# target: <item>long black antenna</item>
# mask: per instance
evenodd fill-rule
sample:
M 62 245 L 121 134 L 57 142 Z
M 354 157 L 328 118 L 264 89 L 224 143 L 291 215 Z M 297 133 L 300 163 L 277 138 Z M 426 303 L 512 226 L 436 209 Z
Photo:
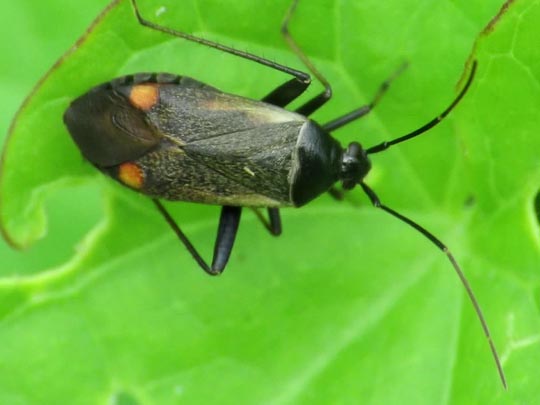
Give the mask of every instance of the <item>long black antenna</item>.
M 466 292 L 472 303 L 490 347 L 498 372 L 501 381 L 504 389 L 508 389 L 505 376 L 499 356 L 491 336 L 488 326 L 478 302 L 468 281 L 453 255 L 445 244 L 430 232 L 417 223 L 394 210 L 382 204 L 375 192 L 368 186 L 364 183 L 360 181 L 360 185 L 374 206 L 383 210 L 394 217 L 410 226 L 419 232 L 428 239 L 440 250 L 447 256 L 466 291 Z
M 477 66 L 477 62 L 475 59 L 472 64 L 471 70 L 466 83 L 458 95 L 448 107 L 439 115 L 421 127 L 415 130 L 410 133 L 390 141 L 386 141 L 369 148 L 366 150 L 367 154 L 374 154 L 385 150 L 394 145 L 408 140 L 422 134 L 438 124 L 453 110 L 467 92 L 471 84 L 475 74 Z

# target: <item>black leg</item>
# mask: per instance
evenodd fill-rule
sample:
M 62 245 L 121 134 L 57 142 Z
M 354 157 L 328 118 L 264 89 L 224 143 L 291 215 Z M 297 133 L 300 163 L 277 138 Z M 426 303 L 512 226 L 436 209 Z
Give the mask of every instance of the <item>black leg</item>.
M 214 254 L 212 264 L 212 271 L 217 274 L 221 273 L 224 269 L 228 261 L 234 244 L 240 220 L 242 207 L 223 206 L 222 208 L 219 225 L 214 248 Z
M 332 96 L 332 89 L 330 84 L 326 78 L 319 72 L 311 61 L 299 46 L 290 34 L 289 27 L 289 23 L 297 7 L 299 0 L 293 0 L 293 1 L 284 18 L 281 28 L 281 32 L 285 40 L 294 53 L 295 53 L 307 68 L 317 79 L 323 86 L 324 90 L 319 94 L 304 104 L 296 110 L 296 112 L 305 116 L 309 116 L 326 103 Z
M 368 104 L 354 110 L 321 126 L 329 132 L 337 129 L 353 121 L 362 117 L 370 112 L 378 103 L 389 87 L 392 81 L 407 67 L 407 63 L 405 63 L 397 69 L 392 75 L 381 84 L 373 100 Z
M 268 216 L 269 220 L 266 219 L 259 209 L 253 207 L 253 210 L 258 218 L 263 224 L 268 231 L 274 236 L 279 236 L 282 232 L 282 228 L 280 216 L 278 208 L 268 208 Z
M 436 247 L 446 255 L 464 287 L 468 296 L 472 303 L 478 317 L 491 350 L 501 381 L 506 389 L 506 382 L 503 369 L 500 360 L 485 319 L 471 287 L 462 270 L 453 255 L 445 244 L 433 234 L 420 225 L 405 216 L 382 204 L 380 200 L 373 190 L 362 181 L 360 185 L 374 206 L 381 209 L 401 221 L 412 227 L 433 243 Z
M 202 38 L 167 27 L 160 25 L 145 19 L 140 13 L 136 0 L 131 0 L 132 5 L 137 19 L 140 24 L 151 29 L 167 34 L 178 37 L 247 59 L 252 61 L 288 74 L 295 78 L 280 86 L 265 97 L 263 101 L 282 107 L 287 105 L 305 91 L 311 82 L 311 78 L 309 74 L 272 61 L 244 51 L 239 50 Z M 307 102 L 296 110 L 300 114 L 308 116 L 318 109 L 331 98 L 332 92 L 330 84 L 323 75 L 319 72 L 293 39 L 289 32 L 289 22 L 295 10 L 299 0 L 294 0 L 286 14 L 282 24 L 281 31 L 286 41 L 293 51 L 301 60 L 311 73 L 324 85 L 324 91 Z
M 278 87 L 261 100 L 279 107 L 284 107 L 298 97 L 309 87 L 309 83 L 302 82 L 295 79 L 291 79 Z
M 344 200 L 344 191 L 341 189 L 336 188 L 338 187 L 332 186 L 327 192 L 329 193 L 331 197 L 332 197 L 336 200 L 340 201 Z
M 232 48 L 227 46 L 167 27 L 155 23 L 145 19 L 141 15 L 136 0 L 131 0 L 132 5 L 137 19 L 140 24 L 151 29 L 170 35 L 188 40 L 255 62 L 293 76 L 295 78 L 290 82 L 295 82 L 295 85 L 290 85 L 295 88 L 288 101 L 282 100 L 281 103 L 287 104 L 299 95 L 308 87 L 311 82 L 311 78 L 309 74 L 272 61 L 247 52 Z M 285 96 L 275 97 L 283 99 L 286 98 Z M 268 96 L 269 97 L 279 89 L 277 89 Z M 287 86 L 283 84 L 280 88 Z
M 238 228 L 241 214 L 241 208 L 237 207 L 223 206 L 214 249 L 214 255 L 211 268 L 205 261 L 165 208 L 160 201 L 154 199 L 152 200 L 169 225 L 180 240 L 185 246 L 194 259 L 205 272 L 211 275 L 219 275 L 224 269 L 230 256 Z

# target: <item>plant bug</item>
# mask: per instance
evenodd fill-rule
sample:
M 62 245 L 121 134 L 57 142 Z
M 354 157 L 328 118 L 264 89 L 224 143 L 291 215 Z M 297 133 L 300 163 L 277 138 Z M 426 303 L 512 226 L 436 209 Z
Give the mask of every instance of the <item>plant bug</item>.
M 158 210 L 202 269 L 211 275 L 219 275 L 225 268 L 233 247 L 243 207 L 252 207 L 270 232 L 277 237 L 282 231 L 279 209 L 283 207 L 301 207 L 326 191 L 339 198 L 341 193 L 332 187 L 340 181 L 344 190 L 350 190 L 359 185 L 374 205 L 418 231 L 446 255 L 464 286 L 477 314 L 489 343 L 502 383 L 506 387 L 505 377 L 486 322 L 469 284 L 455 258 L 443 242 L 419 224 L 383 204 L 375 192 L 363 181 L 371 167 L 369 156 L 421 135 L 442 121 L 457 105 L 469 89 L 478 64 L 474 61 L 466 82 L 459 94 L 442 113 L 416 130 L 395 139 L 365 149 L 359 142 L 351 142 L 345 149 L 330 133 L 367 114 L 375 107 L 393 79 L 401 69 L 383 83 L 370 103 L 322 125 L 308 118 L 331 99 L 332 93 L 331 85 L 312 63 L 289 33 L 289 23 L 299 1 L 294 0 L 286 13 L 281 29 L 286 42 L 310 72 L 324 87 L 323 91 L 293 111 L 284 108 L 302 94 L 311 83 L 311 75 L 261 57 L 154 23 L 142 17 L 135 0 L 131 1 L 137 20 L 142 26 L 241 57 L 287 74 L 293 77 L 269 93 L 260 101 L 226 93 L 189 77 L 160 73 L 142 73 L 121 77 L 95 87 L 71 103 L 64 115 L 64 122 L 84 157 L 100 170 L 124 185 L 151 197 Z M 212 262 L 209 266 L 158 199 L 189 201 L 222 206 Z M 257 208 L 267 208 L 268 220 L 259 212 Z

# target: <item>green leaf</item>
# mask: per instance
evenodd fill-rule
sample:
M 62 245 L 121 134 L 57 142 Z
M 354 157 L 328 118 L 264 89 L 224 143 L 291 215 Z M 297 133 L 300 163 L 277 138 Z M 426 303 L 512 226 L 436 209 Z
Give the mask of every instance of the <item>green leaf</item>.
M 60 119 L 70 100 L 95 85 L 123 74 L 144 71 L 168 71 L 194 77 L 226 91 L 258 98 L 289 78 L 278 72 L 203 47 L 155 33 L 136 24 L 128 0 L 114 5 L 34 91 L 20 111 L 4 146 L 0 183 L 0 224 L 12 245 L 33 246 L 26 254 L 11 253 L 1 245 L 0 312 L 0 403 L 158 403 L 352 403 L 395 404 L 532 403 L 540 394 L 536 379 L 540 337 L 538 313 L 540 262 L 538 220 L 533 207 L 540 183 L 538 122 L 540 61 L 537 44 L 540 1 L 516 0 L 495 19 L 488 30 L 481 32 L 502 6 L 501 1 L 301 1 L 291 24 L 292 34 L 334 86 L 334 98 L 313 118 L 323 123 L 370 101 L 382 81 L 407 59 L 411 66 L 396 80 L 371 115 L 334 133 L 344 144 L 357 139 L 367 146 L 407 133 L 440 113 L 455 95 L 467 58 L 477 58 L 480 66 L 472 88 L 451 116 L 428 134 L 372 157 L 374 168 L 366 180 L 386 204 L 422 224 L 449 245 L 468 276 L 490 326 L 508 378 L 509 392 L 503 390 L 475 313 L 445 256 L 418 233 L 371 206 L 358 189 L 341 205 L 325 195 L 303 209 L 283 210 L 284 235 L 272 239 L 249 211 L 245 213 L 230 264 L 222 277 L 209 278 L 199 269 L 146 198 L 107 180 L 81 159 Z M 141 0 L 141 10 L 147 18 L 303 69 L 278 34 L 289 0 L 156 2 Z M 219 208 L 181 203 L 166 204 L 203 255 L 210 257 Z M 83 23 L 69 14 L 43 19 L 45 11 L 26 1 L 20 20 L 50 21 L 49 31 Z M 43 36 L 8 34 L 29 48 Z M 22 56 L 15 51 L 8 56 L 13 76 Z M 302 101 L 322 89 L 316 82 Z

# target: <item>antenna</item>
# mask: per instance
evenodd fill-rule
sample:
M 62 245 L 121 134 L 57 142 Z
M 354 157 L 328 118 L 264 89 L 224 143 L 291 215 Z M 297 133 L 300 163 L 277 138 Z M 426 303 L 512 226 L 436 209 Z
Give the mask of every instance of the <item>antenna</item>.
M 446 255 L 462 283 L 478 317 L 492 353 L 503 387 L 507 390 L 507 385 L 505 376 L 499 356 L 491 336 L 488 326 L 478 302 L 468 281 L 453 255 L 445 244 L 434 235 L 423 227 L 409 218 L 382 204 L 375 192 L 368 186 L 364 183 L 360 181 L 360 185 L 374 206 L 381 209 L 394 217 L 410 226 L 419 232 L 428 239 L 440 250 Z
M 477 66 L 477 62 L 475 59 L 472 64 L 471 70 L 465 85 L 457 96 L 449 106 L 439 115 L 421 127 L 415 130 L 410 133 L 390 141 L 385 141 L 366 150 L 367 154 L 372 154 L 381 152 L 396 144 L 409 140 L 424 133 L 438 124 L 453 110 L 467 92 L 471 84 L 475 74 Z

